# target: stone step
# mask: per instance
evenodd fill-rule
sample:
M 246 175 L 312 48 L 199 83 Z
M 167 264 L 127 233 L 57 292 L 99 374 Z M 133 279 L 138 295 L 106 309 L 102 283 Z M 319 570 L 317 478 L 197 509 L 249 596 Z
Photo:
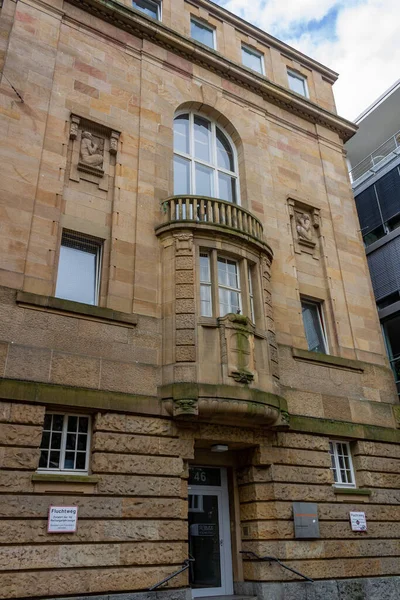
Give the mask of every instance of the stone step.
M 236 595 L 226 595 L 224 596 L 210 596 L 202 598 L 201 600 L 258 600 L 256 596 Z

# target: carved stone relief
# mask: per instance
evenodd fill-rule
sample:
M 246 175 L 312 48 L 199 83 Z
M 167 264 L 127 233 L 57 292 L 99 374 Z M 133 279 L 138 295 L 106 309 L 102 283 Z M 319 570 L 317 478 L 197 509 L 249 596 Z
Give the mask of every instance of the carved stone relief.
M 112 163 L 111 157 L 116 155 L 118 148 L 119 132 L 110 129 L 102 125 L 76 115 L 71 115 L 70 130 L 70 140 L 72 141 L 71 154 L 71 158 L 70 179 L 77 182 L 83 179 L 95 184 L 102 190 L 107 191 L 108 187 L 108 180 Z
M 224 376 L 233 378 L 237 383 L 248 384 L 255 380 L 254 347 L 254 326 L 248 318 L 242 315 L 229 314 L 218 319 L 220 333 L 221 355 L 221 359 Z
M 318 239 L 320 235 L 320 211 L 316 208 L 299 201 L 289 198 L 288 203 L 295 252 L 299 254 L 303 252 L 314 255 L 312 256 L 318 260 L 319 254 Z

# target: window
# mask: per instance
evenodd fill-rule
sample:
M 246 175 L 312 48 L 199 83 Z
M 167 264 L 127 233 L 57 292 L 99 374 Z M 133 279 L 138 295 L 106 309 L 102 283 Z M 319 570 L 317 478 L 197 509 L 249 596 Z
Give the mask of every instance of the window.
M 305 332 L 309 350 L 315 352 L 328 353 L 328 348 L 322 312 L 321 303 L 317 302 L 302 300 L 301 304 L 302 308 L 302 314 Z
M 307 81 L 305 77 L 293 71 L 288 70 L 288 80 L 290 89 L 295 92 L 303 96 L 308 97 L 308 92 Z
M 346 487 L 355 487 L 355 480 L 349 443 L 338 441 L 329 441 L 329 452 L 331 459 L 331 470 L 333 471 L 334 481 L 336 485 Z
M 237 162 L 235 149 L 228 137 L 216 123 L 200 115 L 192 113 L 185 113 L 176 116 L 174 122 L 174 195 L 180 195 L 191 194 L 212 197 L 235 203 L 238 203 L 238 185 Z
M 252 270 L 247 260 L 243 259 L 239 261 L 224 256 L 218 255 L 216 250 L 208 251 L 201 250 L 199 259 L 200 285 L 200 315 L 206 317 L 221 317 L 230 313 L 247 315 L 253 323 L 255 319 Z M 241 284 L 241 280 L 247 277 L 248 289 L 245 291 Z
M 55 293 L 56 297 L 92 305 L 96 305 L 98 301 L 100 278 L 102 244 L 101 240 L 69 231 L 63 231 L 61 243 L 56 289 Z
M 132 0 L 132 7 L 142 12 L 148 16 L 153 18 L 157 20 L 161 20 L 161 1 L 153 0 Z
M 240 287 L 238 263 L 236 261 L 225 258 L 218 257 L 218 286 L 219 294 L 220 316 L 223 316 L 229 313 L 241 314 L 241 291 Z
M 202 22 L 192 18 L 191 21 L 191 38 L 213 49 L 216 49 L 216 45 L 215 30 L 214 28 Z
M 242 61 L 243 65 L 259 73 L 264 75 L 264 65 L 263 54 L 246 46 L 242 45 Z
M 47 413 L 45 416 L 44 426 L 41 444 L 41 452 L 39 464 L 39 470 L 56 471 L 87 472 L 88 470 L 90 439 L 90 417 L 86 416 L 78 415 L 55 413 Z

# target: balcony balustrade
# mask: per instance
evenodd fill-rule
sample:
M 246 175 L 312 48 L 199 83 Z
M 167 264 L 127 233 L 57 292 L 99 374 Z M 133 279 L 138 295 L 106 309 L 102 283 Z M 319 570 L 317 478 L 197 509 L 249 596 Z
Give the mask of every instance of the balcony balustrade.
M 263 243 L 263 227 L 260 221 L 248 211 L 240 206 L 226 201 L 214 198 L 195 196 L 174 196 L 162 202 L 162 210 L 164 214 L 163 223 L 156 229 L 158 230 L 166 225 L 177 224 L 181 223 L 191 225 L 202 224 L 235 232 L 254 238 Z

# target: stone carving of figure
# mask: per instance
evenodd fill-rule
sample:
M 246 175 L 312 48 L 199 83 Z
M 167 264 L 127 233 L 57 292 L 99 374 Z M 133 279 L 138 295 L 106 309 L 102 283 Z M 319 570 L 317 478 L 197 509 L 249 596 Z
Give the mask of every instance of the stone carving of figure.
M 99 149 L 99 144 L 94 143 L 92 135 L 90 132 L 84 131 L 82 134 L 81 148 L 80 153 L 81 162 L 88 165 L 95 167 L 101 167 L 103 163 L 103 156 Z
M 307 213 L 303 213 L 296 216 L 296 227 L 298 235 L 300 238 L 310 242 L 312 241 L 312 236 L 311 221 L 310 217 Z

